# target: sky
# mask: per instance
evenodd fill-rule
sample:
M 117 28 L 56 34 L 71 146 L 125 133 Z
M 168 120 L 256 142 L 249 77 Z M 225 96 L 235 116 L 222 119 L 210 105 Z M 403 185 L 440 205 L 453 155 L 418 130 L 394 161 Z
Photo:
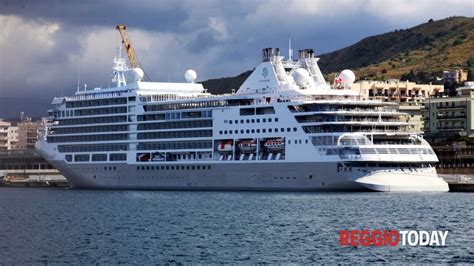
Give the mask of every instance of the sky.
M 25 97 L 36 99 L 48 99 L 54 96 L 71 95 L 76 91 L 78 80 L 82 88 L 86 83 L 89 88 L 111 86 L 111 64 L 121 40 L 115 28 L 117 24 L 125 24 L 138 58 L 145 71 L 153 81 L 184 82 L 184 74 L 187 69 L 194 69 L 198 75 L 198 81 L 214 78 L 234 76 L 254 67 L 261 61 L 261 49 L 267 47 L 280 47 L 283 55 L 287 55 L 288 37 L 291 33 L 294 51 L 305 48 L 314 48 L 317 55 L 343 48 L 369 36 L 411 27 L 426 22 L 431 18 L 436 20 L 452 16 L 474 17 L 474 0 L 224 0 L 140 0 L 136 1 L 106 0 L 97 1 L 91 0 L 0 0 L 0 105 L 7 99 Z M 0 106 L 0 116 L 12 111 Z M 21 102 L 14 108 L 22 108 Z

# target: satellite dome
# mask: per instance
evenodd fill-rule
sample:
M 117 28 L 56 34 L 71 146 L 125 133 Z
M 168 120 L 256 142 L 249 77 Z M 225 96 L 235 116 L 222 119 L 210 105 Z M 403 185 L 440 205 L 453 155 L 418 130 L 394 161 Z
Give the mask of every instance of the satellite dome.
M 133 77 L 134 81 L 139 81 L 143 79 L 144 75 L 144 71 L 140 68 L 135 68 L 131 71 L 133 72 Z
M 303 87 L 304 87 L 308 86 L 310 78 L 309 73 L 306 69 L 302 68 L 297 68 L 292 74 L 292 76 L 298 86 Z
M 185 79 L 189 82 L 193 84 L 197 77 L 197 75 L 196 71 L 195 71 L 191 69 L 190 69 L 185 72 Z
M 351 70 L 347 69 L 341 72 L 338 77 L 340 78 L 344 87 L 347 87 L 353 84 L 355 80 L 355 75 Z

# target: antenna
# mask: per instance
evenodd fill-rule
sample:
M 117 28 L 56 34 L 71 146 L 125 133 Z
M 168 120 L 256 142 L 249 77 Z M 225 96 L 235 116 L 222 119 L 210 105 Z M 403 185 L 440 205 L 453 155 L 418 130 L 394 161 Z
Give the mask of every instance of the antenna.
M 77 79 L 77 92 L 79 92 L 80 86 L 80 64 L 78 64 L 78 68 Z
M 291 61 L 292 61 L 292 57 L 293 53 L 291 46 L 292 42 L 291 44 L 291 35 L 289 32 L 289 45 L 288 56 L 288 60 Z

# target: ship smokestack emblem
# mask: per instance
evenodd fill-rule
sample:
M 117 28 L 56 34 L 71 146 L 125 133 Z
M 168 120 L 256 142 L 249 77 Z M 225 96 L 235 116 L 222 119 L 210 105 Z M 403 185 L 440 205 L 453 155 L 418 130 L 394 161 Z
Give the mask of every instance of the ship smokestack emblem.
M 265 66 L 265 69 L 264 67 L 262 71 L 262 75 L 265 79 L 266 78 L 268 74 L 268 70 Z

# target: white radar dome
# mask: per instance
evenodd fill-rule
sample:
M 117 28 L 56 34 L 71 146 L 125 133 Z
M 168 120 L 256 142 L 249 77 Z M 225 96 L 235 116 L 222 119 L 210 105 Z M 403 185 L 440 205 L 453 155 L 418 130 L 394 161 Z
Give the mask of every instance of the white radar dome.
M 309 85 L 310 79 L 309 72 L 305 69 L 301 68 L 297 68 L 292 74 L 292 76 L 298 86 L 303 87 L 305 87 Z
M 185 72 L 185 79 L 189 82 L 193 84 L 197 77 L 197 75 L 196 71 L 195 71 L 191 69 L 190 69 Z
M 133 74 L 134 81 L 139 81 L 143 79 L 144 75 L 144 71 L 140 68 L 135 68 L 132 70 Z
M 347 87 L 353 84 L 355 80 L 355 76 L 354 72 L 348 69 L 346 69 L 341 72 L 338 77 L 340 78 L 344 87 Z

